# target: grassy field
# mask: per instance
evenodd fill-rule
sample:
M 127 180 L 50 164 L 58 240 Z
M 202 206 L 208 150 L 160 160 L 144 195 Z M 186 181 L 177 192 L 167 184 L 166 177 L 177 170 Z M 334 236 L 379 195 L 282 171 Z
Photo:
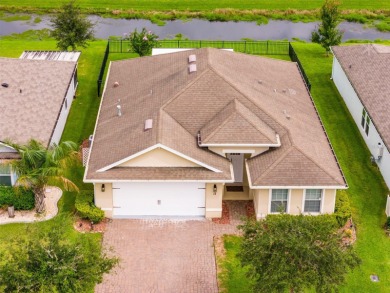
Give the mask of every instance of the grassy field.
M 388 190 L 377 168 L 370 163 L 370 154 L 354 122 L 336 88 L 330 79 L 332 63 L 332 57 L 325 57 L 324 51 L 319 45 L 304 43 L 293 43 L 294 47 L 312 84 L 312 95 L 333 145 L 349 185 L 348 193 L 353 210 L 353 218 L 357 228 L 357 238 L 356 247 L 358 254 L 362 260 L 361 266 L 348 275 L 346 285 L 339 289 L 343 292 L 389 292 L 390 284 L 390 239 L 385 234 L 383 227 L 385 220 L 384 208 Z M 230 269 L 231 277 L 242 276 L 242 268 L 236 266 L 236 271 Z M 381 281 L 377 283 L 370 282 L 370 274 L 377 274 Z M 237 247 L 233 246 L 232 250 L 238 251 Z M 235 262 L 233 253 L 233 259 L 228 262 Z M 226 241 L 234 242 L 233 238 Z M 228 281 L 226 287 L 230 286 Z M 237 292 L 233 290 L 227 292 Z
M 233 0 L 212 0 L 208 1 L 198 0 L 120 0 L 116 1 L 106 0 L 78 0 L 77 3 L 85 14 L 97 14 L 109 17 L 136 19 L 148 19 L 159 25 L 164 25 L 167 20 L 181 19 L 183 20 L 197 18 L 206 19 L 212 21 L 256 21 L 259 25 L 267 23 L 268 19 L 298 21 L 308 22 L 317 20 L 323 0 L 261 0 L 245 0 L 241 1 Z M 386 0 L 343 0 L 341 6 L 343 19 L 350 21 L 370 24 L 384 31 L 390 30 L 390 2 Z M 1 11 L 17 13 L 23 12 L 28 13 L 56 13 L 63 2 L 55 0 L 19 0 L 15 1 L 3 0 L 0 3 L 0 19 Z M 2 18 L 16 19 L 24 16 L 12 16 L 6 15 Z M 374 20 L 381 21 L 374 24 Z
M 232 8 L 233 9 L 249 10 L 253 9 L 280 10 L 296 9 L 303 10 L 314 9 L 318 8 L 322 5 L 323 0 L 258 0 L 244 0 L 240 1 L 234 0 L 211 0 L 207 1 L 201 0 L 121 0 L 114 1 L 108 0 L 77 0 L 78 4 L 83 8 L 88 9 L 94 9 L 98 8 L 111 10 L 120 9 L 130 9 L 144 11 L 144 10 L 157 11 L 180 10 L 200 11 L 207 10 Z M 1 6 L 6 7 L 33 7 L 45 9 L 50 8 L 57 8 L 61 5 L 63 1 L 53 0 L 38 0 L 34 1 L 28 0 L 1 0 Z M 344 0 L 341 7 L 344 9 L 389 9 L 390 5 L 389 1 L 385 0 Z

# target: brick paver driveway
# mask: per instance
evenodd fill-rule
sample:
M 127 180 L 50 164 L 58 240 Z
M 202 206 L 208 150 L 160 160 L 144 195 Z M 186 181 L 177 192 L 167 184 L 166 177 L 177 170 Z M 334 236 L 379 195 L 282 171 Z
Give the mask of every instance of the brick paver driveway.
M 105 275 L 103 283 L 96 287 L 96 292 L 116 292 L 129 292 L 146 293 L 150 292 L 167 293 L 180 293 L 203 292 L 208 293 L 218 292 L 213 242 L 213 235 L 230 234 L 235 232 L 236 221 L 229 225 L 216 224 L 206 220 L 115 220 L 107 226 L 103 243 L 106 248 L 113 247 L 116 253 L 121 259 L 120 267 L 116 269 L 116 273 Z

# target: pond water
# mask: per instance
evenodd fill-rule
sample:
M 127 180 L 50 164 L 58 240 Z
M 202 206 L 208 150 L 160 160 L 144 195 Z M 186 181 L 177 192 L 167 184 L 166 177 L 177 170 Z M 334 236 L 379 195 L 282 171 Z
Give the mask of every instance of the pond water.
M 95 37 L 105 39 L 111 36 L 121 36 L 132 31 L 136 28 L 141 29 L 145 27 L 158 35 L 161 39 L 173 37 L 180 33 L 189 39 L 220 40 L 239 40 L 243 38 L 257 39 L 282 40 L 286 39 L 299 38 L 303 40 L 310 40 L 311 36 L 311 32 L 316 28 L 317 22 L 306 23 L 285 21 L 278 21 L 270 20 L 268 24 L 259 26 L 254 22 L 211 22 L 204 20 L 195 19 L 184 22 L 180 20 L 170 21 L 166 22 L 165 26 L 159 26 L 147 20 L 135 20 L 103 18 L 98 16 L 88 16 L 92 21 L 96 23 Z M 344 33 L 343 40 L 358 39 L 372 40 L 379 39 L 390 39 L 390 33 L 378 31 L 372 28 L 365 28 L 363 24 L 343 22 L 339 27 Z M 12 33 L 21 33 L 27 30 L 34 29 L 50 28 L 50 24 L 49 17 L 42 17 L 41 23 L 34 23 L 33 20 L 35 16 L 33 16 L 31 21 L 16 21 L 10 22 L 0 21 L 0 35 L 8 35 Z

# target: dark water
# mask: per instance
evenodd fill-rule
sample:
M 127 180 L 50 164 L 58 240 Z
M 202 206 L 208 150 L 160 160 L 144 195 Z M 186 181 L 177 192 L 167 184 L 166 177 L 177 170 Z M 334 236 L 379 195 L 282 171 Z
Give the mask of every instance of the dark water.
M 212 22 L 196 19 L 186 22 L 179 20 L 166 22 L 165 26 L 159 26 L 147 20 L 133 20 L 104 18 L 97 16 L 90 16 L 90 19 L 97 24 L 95 29 L 97 38 L 107 38 L 110 36 L 121 36 L 132 31 L 136 28 L 141 29 L 145 27 L 158 35 L 161 39 L 172 37 L 180 33 L 190 39 L 219 40 L 239 40 L 243 38 L 258 39 L 280 40 L 298 38 L 305 40 L 310 40 L 311 33 L 318 24 L 315 22 L 307 23 L 284 21 L 275 21 L 271 20 L 268 24 L 259 26 L 254 22 Z M 344 31 L 344 36 L 343 40 L 356 39 L 364 39 L 368 40 L 383 39 L 390 39 L 390 33 L 380 32 L 372 28 L 366 28 L 361 24 L 344 22 L 340 24 L 339 28 Z M 8 35 L 12 33 L 21 33 L 27 30 L 49 28 L 49 17 L 43 17 L 41 22 L 36 24 L 31 21 L 20 21 L 8 22 L 0 21 L 0 35 Z

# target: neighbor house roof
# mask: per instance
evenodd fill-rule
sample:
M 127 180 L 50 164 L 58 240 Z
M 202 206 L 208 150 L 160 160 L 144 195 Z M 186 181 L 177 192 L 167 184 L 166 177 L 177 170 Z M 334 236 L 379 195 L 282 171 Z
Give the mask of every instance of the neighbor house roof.
M 207 48 L 170 54 L 111 62 L 108 78 L 101 104 L 85 178 L 90 181 L 105 180 L 217 180 L 234 181 L 230 160 L 200 146 L 206 142 L 219 144 L 273 144 L 278 146 L 270 151 L 246 160 L 252 186 L 345 186 L 345 181 L 296 63 Z M 164 168 L 117 167 L 116 163 L 156 145 L 161 144 L 206 164 L 210 167 Z M 188 56 L 196 53 L 196 71 L 189 72 Z M 153 118 L 153 129 L 144 130 L 144 121 Z M 116 115 L 118 103 L 121 107 L 121 116 Z
M 0 141 L 5 141 L 9 140 L 16 143 L 25 143 L 31 139 L 35 139 L 47 146 L 50 142 L 66 93 L 76 66 L 76 62 L 61 62 L 51 61 L 4 58 L 0 58 L 0 83 L 5 85 L 0 87 Z
M 29 51 L 24 51 L 20 57 L 19 56 L 20 59 L 41 60 L 46 60 L 65 61 L 72 61 L 77 62 L 82 52 L 76 51 Z
M 355 91 L 368 113 L 372 121 L 382 138 L 388 149 L 390 149 L 390 58 L 390 46 L 374 44 L 368 44 L 364 45 L 342 46 L 331 47 L 334 55 L 339 62 Z

